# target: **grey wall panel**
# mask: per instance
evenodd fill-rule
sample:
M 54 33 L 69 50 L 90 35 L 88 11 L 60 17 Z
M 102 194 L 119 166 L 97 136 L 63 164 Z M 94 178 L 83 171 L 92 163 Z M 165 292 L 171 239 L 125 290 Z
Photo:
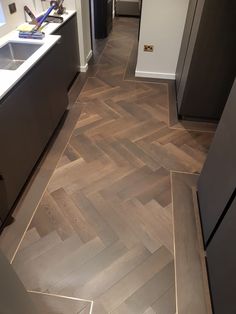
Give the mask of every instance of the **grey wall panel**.
M 236 228 L 236 201 L 235 199 L 216 233 L 207 250 L 207 259 L 209 278 L 213 306 L 215 314 L 236 314 L 236 300 L 235 296 L 236 286 L 236 252 L 235 248 Z
M 193 25 L 195 13 L 198 1 L 199 0 L 190 0 L 186 19 L 185 27 L 182 40 L 180 52 L 177 66 L 176 75 L 176 88 L 177 92 L 178 92 L 184 68 L 185 61 L 187 54 L 188 49 Z
M 198 191 L 199 201 L 205 244 L 208 240 L 213 230 L 221 216 L 236 186 L 236 124 L 235 120 L 236 116 L 236 81 L 235 81 L 221 119 L 212 144 L 205 164 L 198 183 Z
M 188 118 L 206 120 L 219 120 L 223 110 L 233 83 L 236 72 L 236 42 L 233 40 L 236 29 L 236 2 L 232 0 L 223 1 L 219 0 L 198 0 L 193 21 L 190 38 L 181 77 L 177 84 L 178 114 L 184 118 Z M 180 54 L 179 66 L 181 65 L 182 54 Z M 181 69 L 179 67 L 177 71 L 181 73 Z M 177 80 L 179 79 L 178 73 Z
M 178 110 L 180 110 L 182 105 L 184 95 L 188 78 L 189 73 L 196 42 L 200 24 L 203 10 L 205 2 L 205 0 L 197 0 L 196 3 L 192 0 L 192 4 L 188 11 L 188 14 L 183 37 L 182 41 L 186 41 L 186 43 L 182 42 L 182 44 L 178 62 L 177 73 L 178 71 L 177 78 L 177 94 Z M 186 47 L 187 51 L 184 51 Z

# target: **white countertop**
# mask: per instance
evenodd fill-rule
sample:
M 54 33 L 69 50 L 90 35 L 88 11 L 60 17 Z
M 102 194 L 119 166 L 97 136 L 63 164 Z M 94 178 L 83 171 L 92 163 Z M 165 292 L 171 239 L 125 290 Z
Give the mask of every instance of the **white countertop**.
M 18 31 L 13 31 L 6 35 L 0 38 L 0 48 L 9 42 L 9 41 L 14 42 L 34 44 L 41 44 L 42 46 L 34 53 L 21 65 L 15 70 L 0 70 L 0 99 L 2 99 L 11 89 L 16 83 L 20 81 L 29 70 L 41 59 L 60 38 L 60 36 L 56 35 L 50 35 L 55 31 L 72 16 L 75 14 L 75 11 L 69 11 L 68 9 L 66 14 L 62 15 L 64 22 L 62 23 L 52 23 L 48 24 L 41 30 L 45 33 L 45 37 L 41 40 L 29 39 L 22 39 L 18 37 Z
M 62 25 L 71 17 L 77 12 L 72 10 L 67 10 L 65 14 L 61 15 L 62 18 L 63 16 L 63 23 L 52 23 L 46 24 L 46 26 L 41 30 L 47 35 L 49 35 L 56 31 L 61 25 Z M 54 13 L 50 14 L 50 15 L 54 15 L 52 14 Z

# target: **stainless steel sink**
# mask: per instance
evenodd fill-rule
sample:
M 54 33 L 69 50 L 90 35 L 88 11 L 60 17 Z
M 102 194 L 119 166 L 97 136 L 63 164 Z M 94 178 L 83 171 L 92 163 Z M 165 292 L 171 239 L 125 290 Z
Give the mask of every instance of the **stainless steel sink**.
M 0 69 L 9 70 L 15 70 L 22 64 L 35 52 L 42 46 L 42 44 L 30 43 L 29 43 L 8 42 L 8 43 L 1 47 L 0 50 Z

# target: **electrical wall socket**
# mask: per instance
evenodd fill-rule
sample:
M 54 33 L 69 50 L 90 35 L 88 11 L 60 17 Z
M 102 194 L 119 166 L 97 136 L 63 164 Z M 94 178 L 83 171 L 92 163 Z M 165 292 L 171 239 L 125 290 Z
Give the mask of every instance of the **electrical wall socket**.
M 14 2 L 8 5 L 10 14 L 12 14 L 16 12 L 17 11 L 16 6 L 16 5 Z
M 153 52 L 154 50 L 154 45 L 144 45 L 144 51 L 147 52 Z

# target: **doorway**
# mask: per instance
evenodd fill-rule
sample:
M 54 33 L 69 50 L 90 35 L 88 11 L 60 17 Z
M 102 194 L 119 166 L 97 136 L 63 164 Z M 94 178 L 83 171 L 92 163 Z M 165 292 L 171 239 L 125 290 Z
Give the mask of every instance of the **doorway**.
M 141 19 L 142 4 L 142 0 L 129 0 L 131 1 L 123 0 L 103 0 L 102 2 L 95 0 L 90 0 L 90 10 L 91 32 L 91 38 L 95 39 L 99 39 L 104 38 L 108 36 L 112 28 L 112 22 L 115 17 L 132 17 Z
M 90 12 L 91 34 L 91 44 L 93 52 L 93 56 L 91 60 L 90 64 L 96 64 L 99 59 L 99 57 L 107 43 L 111 31 L 117 23 L 122 24 L 127 26 L 124 27 L 131 27 L 130 31 L 135 26 L 137 30 L 135 39 L 135 43 L 133 47 L 130 52 L 130 63 L 128 67 L 130 73 L 134 76 L 137 62 L 138 50 L 139 37 L 140 33 L 142 6 L 142 0 L 121 1 L 117 0 L 89 0 L 90 6 Z M 103 35 L 105 31 L 105 36 L 95 36 L 97 32 L 96 28 L 101 27 L 101 23 L 107 29 L 103 30 Z M 99 22 L 96 24 L 96 20 L 99 15 Z M 123 4 L 117 2 L 126 2 L 123 7 Z M 105 17 L 107 13 L 110 17 Z M 130 5 L 131 1 L 134 3 Z M 95 12 L 98 10 L 100 12 Z

